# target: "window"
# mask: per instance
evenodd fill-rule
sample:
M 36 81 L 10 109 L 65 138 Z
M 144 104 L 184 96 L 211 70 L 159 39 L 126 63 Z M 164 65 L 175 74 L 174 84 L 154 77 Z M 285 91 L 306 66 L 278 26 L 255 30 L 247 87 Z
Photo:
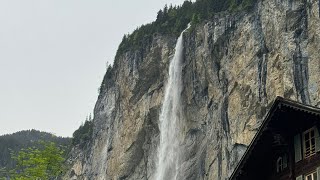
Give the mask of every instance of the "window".
M 305 180 L 317 180 L 317 172 L 313 172 L 305 176 Z
M 306 158 L 311 156 L 315 154 L 316 153 L 315 142 L 315 128 L 312 128 L 310 129 L 305 132 L 304 132 L 303 136 L 304 148 L 304 157 Z
M 277 171 L 278 173 L 282 171 L 283 169 L 283 158 L 281 157 L 280 156 L 277 160 Z
M 284 154 L 283 154 L 280 156 L 278 158 L 276 162 L 276 169 L 277 173 L 278 173 L 282 172 L 286 167 L 287 169 L 287 164 L 288 164 L 287 160 L 287 156 L 285 152 Z

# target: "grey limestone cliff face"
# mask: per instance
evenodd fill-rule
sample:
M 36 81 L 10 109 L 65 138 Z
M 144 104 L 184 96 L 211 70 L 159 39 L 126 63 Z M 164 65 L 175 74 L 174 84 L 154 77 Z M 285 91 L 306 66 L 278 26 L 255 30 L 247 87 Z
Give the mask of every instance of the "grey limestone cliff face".
M 194 29 L 184 34 L 183 83 L 182 100 L 184 116 L 181 126 L 180 139 L 181 155 L 178 179 L 193 179 L 218 180 L 227 179 L 237 164 L 260 125 L 276 96 L 281 96 L 304 103 L 320 107 L 320 29 L 319 0 L 264 0 L 258 2 L 253 11 L 234 14 L 221 13 L 214 18 L 197 25 Z M 159 143 L 159 130 L 158 123 L 164 92 L 164 88 L 168 75 L 168 65 L 174 53 L 176 37 L 154 35 L 153 41 L 146 45 L 140 50 L 126 52 L 118 56 L 110 76 L 106 82 L 104 90 L 99 96 L 94 111 L 94 131 L 93 140 L 84 151 L 74 148 L 72 162 L 72 167 L 65 179 L 106 179 L 110 180 L 123 179 L 138 179 L 153 180 L 155 171 L 157 156 L 157 147 Z

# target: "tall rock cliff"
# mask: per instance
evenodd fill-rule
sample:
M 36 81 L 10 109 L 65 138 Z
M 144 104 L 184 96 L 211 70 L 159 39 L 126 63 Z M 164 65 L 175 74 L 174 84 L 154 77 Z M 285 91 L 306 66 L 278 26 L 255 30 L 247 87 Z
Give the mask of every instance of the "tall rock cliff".
M 182 90 L 183 120 L 179 123 L 180 129 L 178 133 L 180 154 L 178 179 L 197 179 L 220 180 L 225 179 L 231 174 L 253 137 L 276 96 L 281 96 L 304 103 L 320 107 L 320 19 L 319 9 L 320 5 L 318 0 L 258 0 L 253 9 L 247 12 L 227 13 L 219 13 L 212 18 L 197 24 L 184 33 L 184 55 L 182 63 Z M 159 143 L 159 116 L 164 95 L 164 91 L 168 75 L 168 67 L 175 51 L 176 36 L 154 34 L 152 39 L 149 43 L 145 44 L 143 49 L 125 51 L 117 56 L 113 68 L 108 70 L 103 83 L 103 87 L 97 101 L 94 111 L 94 132 L 92 142 L 83 150 L 74 148 L 72 156 L 72 168 L 65 178 L 72 179 L 145 179 L 153 180 L 157 161 L 157 150 Z

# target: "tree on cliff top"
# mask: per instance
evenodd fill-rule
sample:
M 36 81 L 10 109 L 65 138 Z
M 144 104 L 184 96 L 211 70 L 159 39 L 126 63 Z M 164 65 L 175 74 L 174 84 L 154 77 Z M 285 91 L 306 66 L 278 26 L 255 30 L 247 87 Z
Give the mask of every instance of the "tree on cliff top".
M 216 14 L 223 11 L 236 12 L 241 11 L 245 11 L 253 7 L 256 1 L 254 0 L 198 0 L 194 2 L 187 0 L 180 6 L 174 6 L 170 5 L 169 8 L 167 5 L 162 9 L 158 11 L 156 20 L 153 22 L 139 27 L 130 34 L 129 35 L 125 35 L 120 44 L 116 56 L 117 61 L 118 56 L 126 51 L 131 50 L 140 50 L 145 48 L 152 40 L 154 34 L 170 35 L 178 37 L 182 30 L 186 28 L 188 24 L 193 20 L 197 20 L 197 23 L 213 18 Z M 193 21 L 193 25 L 195 25 L 195 21 Z M 196 17 L 197 19 L 192 18 Z
M 85 123 L 80 126 L 73 134 L 72 145 L 74 146 L 79 145 L 80 148 L 82 148 L 91 140 L 93 132 L 93 120 L 90 113 L 89 117 L 87 117 Z

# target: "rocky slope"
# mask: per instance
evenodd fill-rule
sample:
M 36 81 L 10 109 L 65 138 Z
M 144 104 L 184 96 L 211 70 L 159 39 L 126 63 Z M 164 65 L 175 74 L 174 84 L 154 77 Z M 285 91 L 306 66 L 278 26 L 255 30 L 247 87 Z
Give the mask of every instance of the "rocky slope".
M 179 138 L 182 156 L 180 160 L 179 179 L 201 179 L 216 180 L 225 179 L 230 175 L 243 154 L 273 101 L 276 96 L 281 96 L 320 107 L 320 29 L 319 0 L 259 0 L 253 11 L 233 14 L 220 13 L 210 20 L 203 22 L 184 34 L 183 80 L 182 100 L 184 116 L 183 120 L 180 124 Z M 169 62 L 173 55 L 176 37 L 154 35 L 152 42 L 142 50 L 128 51 L 118 56 L 113 67 L 106 75 L 104 87 L 100 94 L 95 107 L 94 118 L 94 130 L 93 141 L 84 151 L 76 148 L 70 160 L 73 166 L 65 178 L 69 179 L 154 179 L 159 133 L 158 120 L 164 93 L 164 87 L 167 79 Z

